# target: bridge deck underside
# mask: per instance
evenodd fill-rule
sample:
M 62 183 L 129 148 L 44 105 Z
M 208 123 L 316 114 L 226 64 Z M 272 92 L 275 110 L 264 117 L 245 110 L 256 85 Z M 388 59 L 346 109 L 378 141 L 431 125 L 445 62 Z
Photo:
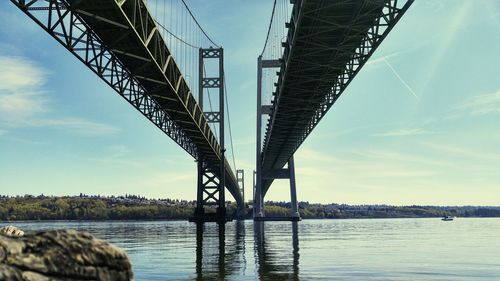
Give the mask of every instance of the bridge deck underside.
M 190 91 L 188 86 L 175 62 L 173 57 L 160 34 L 157 26 L 143 2 L 138 0 L 129 1 L 99 0 L 68 0 L 71 10 L 75 11 L 101 40 L 112 53 L 117 56 L 129 72 L 139 80 L 149 96 L 153 98 L 160 107 L 162 112 L 170 117 L 178 126 L 195 148 L 196 154 L 191 154 L 194 158 L 202 157 L 215 174 L 219 175 L 220 165 L 220 147 L 207 122 L 204 115 Z M 226 186 L 236 200 L 242 201 L 236 178 L 227 161 L 226 162 Z
M 348 1 L 302 1 L 301 15 L 295 31 L 294 39 L 288 60 L 284 61 L 285 66 L 281 68 L 282 81 L 278 84 L 273 103 L 273 108 L 266 130 L 262 157 L 264 170 L 281 169 L 302 143 L 315 125 L 319 122 L 318 111 L 327 104 L 331 106 L 342 92 L 331 95 L 334 82 L 341 77 L 349 62 L 357 55 L 357 51 L 364 42 L 368 32 L 376 23 L 376 19 L 382 15 L 384 7 L 388 1 L 378 0 Z M 264 180 L 263 185 L 265 193 L 273 180 Z

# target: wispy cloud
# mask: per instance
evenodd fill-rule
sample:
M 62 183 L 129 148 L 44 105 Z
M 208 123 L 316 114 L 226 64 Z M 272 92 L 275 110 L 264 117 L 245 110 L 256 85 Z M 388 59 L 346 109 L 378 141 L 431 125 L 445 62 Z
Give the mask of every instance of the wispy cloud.
M 44 127 L 66 130 L 84 136 L 95 136 L 116 134 L 119 130 L 113 126 L 76 117 L 55 117 L 47 116 L 50 111 L 50 102 L 46 95 L 47 92 L 44 87 L 50 72 L 40 66 L 36 63 L 26 58 L 17 56 L 0 56 L 0 64 L 2 67 L 0 74 L 0 124 L 3 128 L 5 134 L 5 128 Z
M 373 160 L 382 163 L 392 163 L 400 167 L 403 164 L 417 164 L 422 165 L 426 167 L 457 167 L 456 163 L 450 162 L 443 160 L 436 160 L 435 158 L 421 155 L 410 152 L 398 152 L 390 150 L 382 149 L 369 149 L 356 152 L 354 154 L 361 157 L 361 159 L 368 160 Z
M 66 118 L 52 119 L 46 119 L 30 120 L 24 124 L 28 126 L 41 127 L 52 127 L 57 129 L 61 129 L 70 131 L 73 133 L 85 136 L 94 136 L 111 135 L 119 132 L 119 129 L 113 126 L 107 124 L 96 122 L 91 121 L 80 118 L 64 117 Z
M 6 90 L 10 92 L 15 92 L 22 90 L 30 89 L 32 90 L 37 88 L 45 83 L 46 77 L 49 73 L 47 70 L 42 68 L 32 61 L 22 57 L 14 56 L 0 56 L 0 65 L 2 65 L 2 72 L 0 72 L 0 90 Z
M 496 113 L 500 113 L 500 89 L 495 93 L 479 95 L 472 97 L 457 105 L 453 107 L 451 116 L 456 117 L 460 115 L 460 113 L 466 113 L 470 115 L 482 115 Z
M 487 162 L 500 163 L 500 154 L 493 151 L 485 151 L 478 148 L 462 147 L 455 145 L 446 145 L 434 143 L 425 143 L 425 146 L 434 151 L 448 156 L 449 157 L 457 158 L 462 159 L 468 159 L 464 162 L 471 162 L 476 163 L 479 161 L 483 164 Z M 490 167 L 495 167 L 494 165 Z
M 400 178 L 415 178 L 436 175 L 438 171 L 429 167 L 443 167 L 448 164 L 423 157 L 414 155 L 381 150 L 368 150 L 359 151 L 345 155 L 339 155 L 339 157 L 334 157 L 317 152 L 313 150 L 300 151 L 297 158 L 300 159 L 297 174 L 307 177 L 324 178 L 333 177 L 339 182 L 347 182 L 351 181 L 353 177 L 362 181 L 367 180 L 381 179 L 382 180 Z
M 382 137 L 398 137 L 413 136 L 420 135 L 431 134 L 434 132 L 425 129 L 419 128 L 404 128 L 402 129 L 394 130 L 381 133 L 374 134 L 373 136 Z
M 4 122 L 11 125 L 18 120 L 23 120 L 47 111 L 47 102 L 43 95 L 42 87 L 49 72 L 39 66 L 35 63 L 27 59 L 20 57 L 12 57 L 0 56 L 0 63 L 2 70 L 0 73 L 0 117 Z
M 134 160 L 129 157 L 130 151 L 128 147 L 124 145 L 112 145 L 108 147 L 106 151 L 103 156 L 90 158 L 90 160 L 105 164 L 124 166 L 136 168 L 143 167 L 144 163 L 140 161 Z
M 1 119 L 11 124 L 34 116 L 35 115 L 48 111 L 47 109 L 46 100 L 42 96 L 37 93 L 33 92 L 23 92 L 25 93 L 17 92 L 11 92 L 5 93 L 0 90 L 0 107 Z M 0 80 L 0 84 L 3 82 Z
M 330 156 L 324 154 L 312 149 L 311 149 L 304 148 L 299 151 L 300 155 L 301 158 L 307 160 L 305 161 L 324 162 L 329 162 L 334 161 L 334 158 Z
M 172 186 L 172 187 L 185 186 L 191 186 L 191 184 L 186 184 L 193 181 L 196 179 L 195 174 L 191 171 L 178 171 L 174 172 L 167 172 L 159 174 L 151 178 L 143 184 L 150 187 L 163 187 L 161 188 Z
M 347 201 L 360 202 L 370 200 L 381 202 L 401 202 L 406 200 L 407 196 L 412 196 L 407 202 L 434 200 L 441 200 L 439 193 L 446 195 L 454 190 L 461 189 L 466 190 L 480 185 L 481 189 L 493 187 L 498 176 L 495 164 L 499 163 L 500 157 L 497 152 L 489 152 L 478 149 L 471 151 L 465 146 L 451 146 L 447 141 L 443 144 L 423 143 L 414 143 L 404 147 L 402 151 L 396 147 L 378 149 L 366 148 L 353 151 L 338 151 L 333 155 L 320 150 L 311 149 L 299 150 L 296 155 L 297 170 L 299 186 L 307 187 L 307 193 L 303 191 L 304 196 L 311 200 L 323 202 L 331 198 L 342 198 Z M 465 196 L 462 200 L 469 200 Z M 459 200 L 455 198 L 449 201 Z M 399 194 L 392 197 L 395 193 Z

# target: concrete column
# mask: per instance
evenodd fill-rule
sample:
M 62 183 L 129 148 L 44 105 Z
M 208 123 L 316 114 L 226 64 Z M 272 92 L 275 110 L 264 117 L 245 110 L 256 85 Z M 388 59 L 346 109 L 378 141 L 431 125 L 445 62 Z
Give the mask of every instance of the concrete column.
M 296 217 L 300 217 L 300 215 L 298 211 L 298 205 L 296 193 L 295 169 L 294 162 L 294 156 L 292 155 L 288 162 L 289 178 L 290 184 L 291 204 L 291 208 L 292 216 Z

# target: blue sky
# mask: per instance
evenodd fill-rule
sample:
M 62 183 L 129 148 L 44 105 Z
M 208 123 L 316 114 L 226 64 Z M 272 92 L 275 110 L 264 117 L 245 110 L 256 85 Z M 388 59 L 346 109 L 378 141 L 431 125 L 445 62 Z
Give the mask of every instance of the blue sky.
M 495 0 L 417 0 L 342 96 L 296 154 L 298 200 L 315 202 L 461 205 L 500 205 L 500 47 L 500 3 Z M 131 193 L 152 197 L 195 199 L 196 170 L 194 160 L 9 2 L 0 3 L 0 194 L 45 194 L 60 195 L 85 193 L 106 195 Z M 198 19 L 215 40 L 224 46 L 228 88 L 237 167 L 245 169 L 247 194 L 251 191 L 251 176 L 255 160 L 255 125 L 256 59 L 262 48 L 273 1 L 209 1 L 187 1 Z M 266 200 L 289 200 L 287 181 L 277 181 L 269 192 Z

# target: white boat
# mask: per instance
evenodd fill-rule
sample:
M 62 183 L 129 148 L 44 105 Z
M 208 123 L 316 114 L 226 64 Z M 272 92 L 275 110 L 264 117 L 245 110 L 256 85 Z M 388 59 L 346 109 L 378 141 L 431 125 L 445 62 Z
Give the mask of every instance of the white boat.
M 440 220 L 445 221 L 453 221 L 454 219 L 454 217 L 452 216 L 445 216 Z

